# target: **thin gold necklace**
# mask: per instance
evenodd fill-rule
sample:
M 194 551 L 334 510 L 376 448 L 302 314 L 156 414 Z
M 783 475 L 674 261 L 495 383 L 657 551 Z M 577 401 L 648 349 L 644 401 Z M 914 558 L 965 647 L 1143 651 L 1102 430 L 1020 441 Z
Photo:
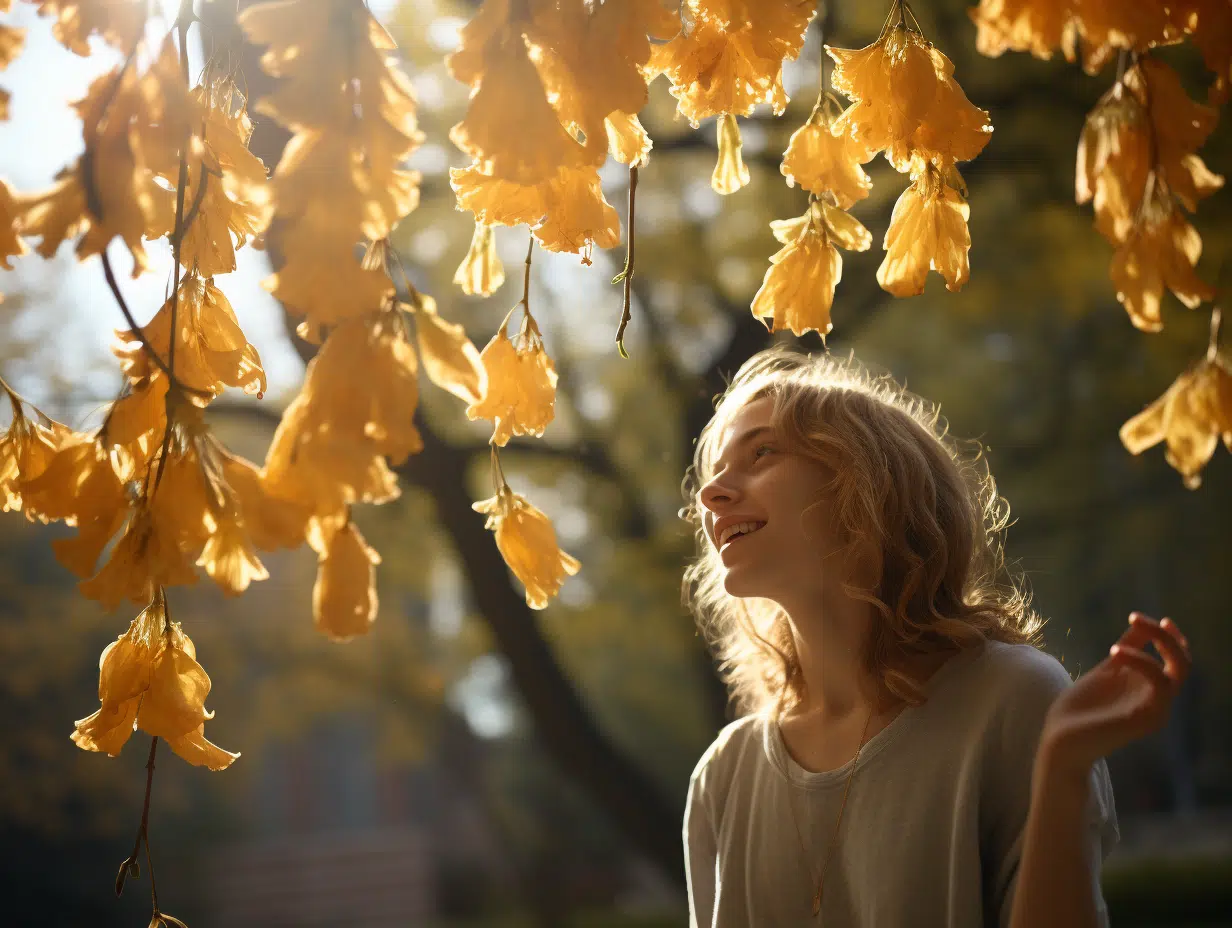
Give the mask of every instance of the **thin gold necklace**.
M 834 831 L 828 846 L 820 877 L 816 878 L 817 888 L 812 903 L 812 912 L 815 917 L 820 915 L 825 879 L 837 842 L 840 827 L 852 780 L 857 767 L 860 754 L 865 743 L 869 726 L 875 710 L 871 710 L 866 720 L 857 751 L 851 763 L 851 769 L 847 777 Z M 808 861 L 809 857 L 799 826 L 799 817 L 795 815 L 790 786 L 788 795 L 793 821 L 802 853 L 802 860 L 806 863 L 811 878 L 813 871 Z

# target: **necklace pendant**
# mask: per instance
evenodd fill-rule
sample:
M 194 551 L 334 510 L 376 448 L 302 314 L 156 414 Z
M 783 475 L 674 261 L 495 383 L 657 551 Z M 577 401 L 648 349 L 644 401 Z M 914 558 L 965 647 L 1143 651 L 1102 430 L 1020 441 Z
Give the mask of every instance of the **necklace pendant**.
M 813 899 L 812 910 L 813 916 L 819 916 L 822 898 L 822 893 L 820 888 L 819 888 Z

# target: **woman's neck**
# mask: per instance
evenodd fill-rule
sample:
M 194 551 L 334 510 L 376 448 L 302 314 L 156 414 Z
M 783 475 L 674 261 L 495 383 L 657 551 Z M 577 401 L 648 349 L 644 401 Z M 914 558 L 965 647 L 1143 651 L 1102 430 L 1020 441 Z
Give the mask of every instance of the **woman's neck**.
M 832 596 L 819 597 L 812 603 L 798 603 L 788 613 L 805 689 L 803 701 L 792 713 L 832 721 L 842 720 L 854 713 L 864 715 L 874 709 L 884 709 L 888 696 L 881 681 L 868 671 L 865 656 L 876 613 L 868 603 L 853 599 L 841 591 Z

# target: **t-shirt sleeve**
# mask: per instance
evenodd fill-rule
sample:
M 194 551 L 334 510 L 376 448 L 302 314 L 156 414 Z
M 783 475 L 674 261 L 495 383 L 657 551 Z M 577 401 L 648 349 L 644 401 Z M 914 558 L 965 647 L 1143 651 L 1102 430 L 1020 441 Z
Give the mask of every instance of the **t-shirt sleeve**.
M 1001 695 L 1002 705 L 997 726 L 990 734 L 987 774 L 981 804 L 982 834 L 986 905 L 1002 928 L 1009 925 L 1030 804 L 1033 763 L 1046 714 L 1055 696 L 1072 683 L 1067 671 L 1053 658 L 1037 651 L 1026 666 L 1011 668 L 1002 678 L 1007 688 Z M 1087 856 L 1094 885 L 1096 906 L 1101 925 L 1108 926 L 1108 916 L 1101 888 L 1102 863 L 1119 838 L 1112 789 L 1106 764 L 1102 759 L 1092 767 L 1089 798 L 1084 814 L 1087 839 Z
M 704 769 L 699 769 L 691 779 L 685 809 L 683 836 L 688 902 L 690 915 L 690 928 L 712 928 L 716 900 L 717 840 L 715 825 L 704 789 Z

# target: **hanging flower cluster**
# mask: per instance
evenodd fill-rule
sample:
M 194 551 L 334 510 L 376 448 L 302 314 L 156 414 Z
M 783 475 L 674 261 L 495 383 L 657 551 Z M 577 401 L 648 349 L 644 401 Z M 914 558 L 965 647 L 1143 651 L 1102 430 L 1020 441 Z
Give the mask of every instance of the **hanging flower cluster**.
M 1135 0 L 1131 4 L 1109 0 L 983 0 L 968 12 L 978 29 L 977 48 L 981 53 L 995 58 L 1008 50 L 1029 52 L 1036 57 L 1048 60 L 1059 47 L 1068 61 L 1080 60 L 1086 73 L 1097 74 L 1121 51 L 1142 53 L 1158 45 L 1170 44 L 1189 38 L 1202 54 L 1207 68 L 1216 75 L 1211 90 L 1212 102 L 1222 103 L 1227 97 L 1232 77 L 1232 8 L 1223 0 Z
M 620 219 L 603 194 L 598 171 L 609 155 L 630 167 L 630 220 L 638 169 L 646 163 L 652 142 L 637 118 L 647 99 L 647 79 L 653 70 L 650 38 L 668 39 L 680 30 L 679 14 L 659 0 L 592 3 L 585 0 L 487 0 L 461 32 L 460 46 L 446 60 L 451 74 L 471 89 L 466 115 L 450 132 L 451 141 L 472 160 L 468 166 L 450 170 L 458 207 L 475 215 L 475 229 L 468 253 L 454 276 L 464 293 L 490 296 L 504 281 L 505 273 L 496 253 L 493 227 L 527 225 L 532 235 L 521 297 L 481 354 L 488 392 L 469 403 L 467 417 L 492 421 L 492 475 L 495 497 L 474 506 L 486 515 L 506 563 L 526 588 L 526 604 L 542 609 L 579 564 L 558 548 L 555 533 L 547 517 L 507 486 L 497 452 L 514 436 L 541 436 L 555 415 L 556 371 L 530 307 L 530 267 L 534 242 L 549 251 L 577 254 L 589 266 L 595 247 L 610 248 L 620 243 Z M 512 339 L 507 332 L 511 317 L 521 309 L 520 329 Z M 632 228 L 624 277 L 632 277 Z
M 1096 228 L 1115 249 L 1108 271 L 1117 296 L 1135 327 L 1147 333 L 1163 329 L 1162 300 L 1168 289 L 1190 310 L 1216 298 L 1216 289 L 1197 274 L 1203 239 L 1186 214 L 1224 185 L 1225 179 L 1209 169 L 1197 153 L 1217 125 L 1220 107 L 1232 89 L 1232 5 L 1223 0 L 1137 0 L 1133 3 L 1091 2 L 1084 0 L 984 0 L 969 12 L 978 28 L 977 46 L 984 55 L 997 56 L 1008 50 L 1026 51 L 1046 60 L 1060 47 L 1068 61 L 1080 60 L 1085 71 L 1093 76 L 1119 56 L 1117 80 L 1087 116 L 1077 150 L 1075 193 L 1078 204 L 1092 203 Z M 1215 308 L 1208 356 L 1179 376 L 1167 393 L 1121 429 L 1121 439 L 1134 455 L 1166 438 L 1168 461 L 1193 489 L 1226 428 L 1232 406 L 1226 386 L 1226 364 L 1218 349 L 1219 311 Z M 1206 104 L 1190 99 L 1174 69 L 1152 54 L 1152 49 L 1190 39 L 1213 75 Z
M 718 160 L 711 179 L 712 189 L 721 194 L 731 194 L 748 184 L 751 176 L 743 162 L 741 137 L 736 117 L 749 115 L 757 104 L 769 104 L 776 115 L 782 115 L 789 100 L 782 81 L 783 60 L 796 58 L 802 48 L 806 30 L 818 7 L 814 0 L 684 0 L 682 14 L 687 26 L 671 41 L 654 49 L 648 68 L 650 75 L 666 74 L 671 83 L 671 93 L 678 100 L 677 111 L 696 128 L 701 119 L 717 115 Z
M 978 156 L 993 131 L 987 112 L 971 104 L 954 78 L 952 62 L 922 35 L 907 3 L 895 0 L 877 42 L 860 50 L 825 47 L 834 64 L 833 87 L 853 101 L 845 110 L 824 84 L 808 121 L 791 135 L 780 169 L 790 187 L 798 184 L 809 193 L 809 208 L 803 218 L 772 223 L 773 232 L 786 246 L 774 255 L 751 309 L 773 332 L 786 327 L 798 335 L 812 330 L 824 337 L 832 328 L 830 312 L 843 263 L 835 245 L 860 252 L 870 247 L 872 235 L 845 211 L 869 195 L 871 180 L 861 167 L 881 151 L 893 167 L 913 180 L 897 201 L 883 245 L 887 253 L 876 275 L 881 287 L 900 298 L 922 293 L 929 270 L 940 272 L 950 290 L 959 290 L 969 277 L 966 189 L 955 165 Z

